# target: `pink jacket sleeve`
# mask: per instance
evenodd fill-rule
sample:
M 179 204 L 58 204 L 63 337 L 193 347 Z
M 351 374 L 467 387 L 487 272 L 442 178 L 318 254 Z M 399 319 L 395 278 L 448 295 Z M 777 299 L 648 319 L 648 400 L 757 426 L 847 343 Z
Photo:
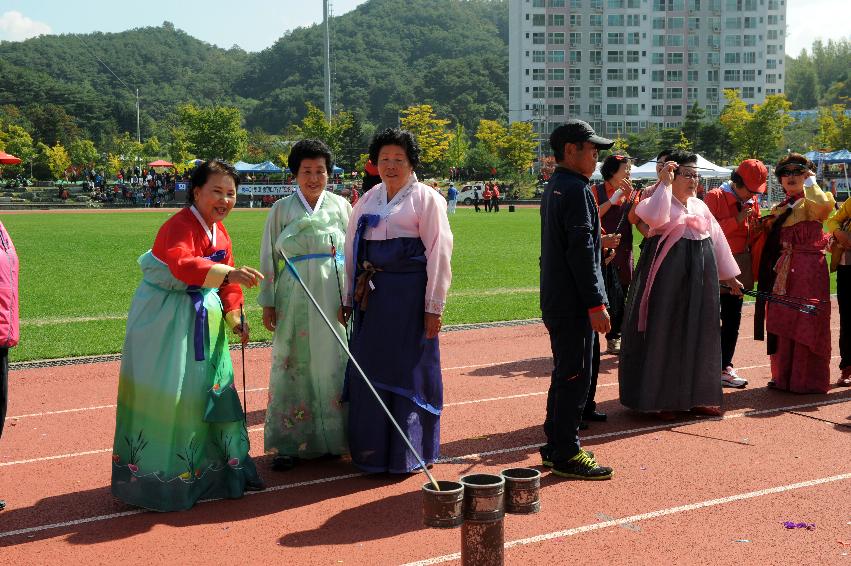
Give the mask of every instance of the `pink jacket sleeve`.
M 451 257 L 453 249 L 453 235 L 448 221 L 446 201 L 434 191 L 423 192 L 422 209 L 419 220 L 419 229 L 420 237 L 425 247 L 428 280 L 425 295 L 425 311 L 434 314 L 442 314 L 445 307 L 446 300 L 452 276 L 451 269 Z
M 652 229 L 657 229 L 670 222 L 672 191 L 670 185 L 664 185 L 660 184 L 654 191 L 650 197 L 639 202 L 635 209 L 636 215 Z

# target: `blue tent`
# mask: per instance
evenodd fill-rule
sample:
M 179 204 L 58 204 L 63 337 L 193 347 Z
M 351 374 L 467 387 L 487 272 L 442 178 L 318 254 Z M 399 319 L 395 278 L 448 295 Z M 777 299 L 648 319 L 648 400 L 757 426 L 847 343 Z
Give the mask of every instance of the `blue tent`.
M 345 172 L 344 171 L 341 167 L 335 166 L 332 169 L 332 174 L 339 175 L 337 174 L 342 174 Z
M 845 149 L 832 152 L 823 152 L 811 151 L 803 155 L 818 165 L 819 161 L 828 164 L 851 163 L 851 151 Z
M 252 169 L 252 172 L 261 173 L 280 174 L 282 171 L 282 169 L 270 161 L 266 161 L 262 163 L 254 166 L 254 169 Z
M 253 172 L 257 166 L 257 164 L 248 163 L 243 161 L 237 161 L 233 165 L 237 172 L 244 173 Z

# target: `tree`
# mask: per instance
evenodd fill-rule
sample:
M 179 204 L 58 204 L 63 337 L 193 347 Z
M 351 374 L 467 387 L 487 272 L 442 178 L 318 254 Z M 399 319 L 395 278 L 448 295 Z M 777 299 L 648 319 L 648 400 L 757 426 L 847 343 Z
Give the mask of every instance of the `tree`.
M 688 152 L 692 151 L 693 145 L 691 141 L 686 137 L 683 131 L 679 131 L 680 139 L 676 144 L 672 147 L 677 150 L 688 151 Z
M 162 152 L 162 146 L 159 140 L 156 136 L 151 136 L 143 143 L 142 150 L 142 157 L 145 162 L 152 161 L 161 156 Z
M 531 166 L 536 156 L 536 152 L 538 144 L 532 124 L 528 122 L 517 121 L 510 124 L 503 145 L 502 157 L 513 174 L 521 173 L 528 170 Z
M 696 148 L 700 148 L 701 144 L 701 140 L 700 135 L 706 115 L 704 110 L 696 101 L 688 111 L 685 117 L 682 125 L 681 132 L 686 139 L 690 141 L 690 146 Z
M 120 162 L 120 169 L 130 169 L 135 166 L 139 165 L 142 161 L 143 149 L 143 145 L 138 142 L 135 137 L 132 137 L 127 131 L 119 136 L 115 136 L 112 141 L 112 153 L 116 154 Z
M 243 155 L 247 148 L 248 134 L 241 126 L 242 120 L 241 111 L 237 107 L 221 106 L 198 107 L 193 104 L 184 104 L 177 110 L 181 127 L 186 131 L 186 137 L 191 149 L 196 155 L 205 158 L 220 158 L 225 160 L 232 161 Z
M 836 104 L 829 108 L 821 108 L 819 111 L 818 121 L 819 131 L 817 139 L 819 144 L 819 149 L 845 149 L 851 147 L 851 117 L 845 114 L 845 109 L 842 105 Z
M 420 147 L 420 161 L 427 170 L 433 171 L 436 166 L 444 160 L 450 141 L 450 135 L 446 128 L 450 120 L 437 118 L 431 105 L 423 104 L 409 107 L 402 111 L 401 122 L 402 128 L 407 130 L 414 134 Z
M 498 157 L 505 142 L 506 134 L 506 128 L 496 120 L 480 119 L 475 136 L 484 151 L 489 152 L 493 157 Z
M 73 165 L 90 167 L 99 159 L 99 152 L 91 140 L 77 139 L 73 141 L 68 149 L 68 154 Z
M 10 124 L 5 125 L 0 132 L 0 149 L 21 159 L 21 164 L 16 166 L 7 166 L 5 170 L 13 172 L 16 174 L 23 172 L 24 168 L 24 164 L 28 163 L 32 164 L 33 159 L 37 156 L 37 152 L 30 134 L 22 127 L 16 124 Z
M 791 105 L 783 94 L 767 96 L 763 104 L 756 105 L 749 111 L 736 90 L 726 88 L 724 95 L 728 102 L 720 117 L 720 122 L 728 131 L 736 153 L 735 160 L 750 158 L 773 159 L 777 154 L 783 140 L 784 129 L 791 123 L 792 119 L 788 114 Z
M 786 76 L 786 89 L 794 109 L 807 109 L 814 108 L 818 105 L 819 95 L 819 83 L 816 71 L 806 51 L 803 49 L 797 60 L 787 57 Z
M 353 126 L 353 115 L 348 112 L 340 112 L 329 120 L 323 111 L 308 101 L 307 106 L 307 114 L 300 124 L 293 126 L 290 131 L 290 136 L 294 139 L 319 139 L 328 145 L 334 157 L 338 158 L 342 151 L 346 139 Z
M 63 178 L 67 169 L 71 166 L 71 160 L 65 148 L 58 142 L 52 147 L 39 143 L 39 150 L 42 155 L 45 162 L 50 171 L 52 178 L 57 180 Z
M 660 139 L 660 131 L 658 127 L 652 126 L 642 132 L 627 134 L 625 141 L 628 145 L 631 155 L 637 158 L 641 161 L 647 161 L 655 158 L 659 151 Z
M 464 163 L 468 152 L 470 148 L 470 142 L 463 124 L 458 124 L 453 131 L 446 154 L 446 163 L 447 167 L 461 167 Z
M 174 164 L 178 172 L 182 172 L 188 167 L 188 163 L 194 156 L 191 152 L 191 148 L 185 132 L 182 128 L 176 127 L 170 128 L 170 138 L 167 144 L 166 151 L 170 161 Z

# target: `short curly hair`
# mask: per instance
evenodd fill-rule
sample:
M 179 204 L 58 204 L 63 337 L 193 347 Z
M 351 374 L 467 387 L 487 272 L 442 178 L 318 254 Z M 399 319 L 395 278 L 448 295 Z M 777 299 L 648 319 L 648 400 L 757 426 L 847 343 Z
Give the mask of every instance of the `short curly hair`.
M 326 165 L 326 170 L 329 176 L 332 172 L 333 157 L 330 148 L 322 141 L 318 139 L 305 139 L 299 141 L 292 147 L 288 157 L 288 167 L 293 175 L 297 175 L 302 161 L 305 159 L 324 158 Z
M 631 158 L 624 155 L 609 155 L 603 162 L 600 169 L 601 176 L 606 181 L 610 180 L 617 172 L 624 163 L 629 163 Z
M 194 189 L 202 187 L 206 184 L 210 176 L 217 174 L 223 174 L 232 178 L 235 186 L 238 190 L 240 179 L 238 173 L 232 165 L 224 161 L 217 159 L 212 159 L 203 162 L 197 166 L 191 174 L 190 181 L 190 186 L 186 196 L 186 200 L 188 204 L 194 204 Z
M 411 132 L 397 128 L 387 128 L 374 136 L 369 145 L 369 158 L 374 164 L 378 164 L 378 156 L 382 148 L 389 145 L 395 145 L 403 148 L 410 164 L 415 170 L 420 164 L 420 154 L 421 150 L 416 140 L 415 136 Z

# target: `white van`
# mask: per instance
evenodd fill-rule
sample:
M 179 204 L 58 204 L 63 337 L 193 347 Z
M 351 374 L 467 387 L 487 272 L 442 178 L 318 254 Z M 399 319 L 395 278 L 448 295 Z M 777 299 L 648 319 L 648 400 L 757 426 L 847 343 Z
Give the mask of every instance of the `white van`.
M 482 195 L 484 191 L 484 183 L 475 183 L 473 184 L 465 185 L 459 191 L 457 199 L 459 203 L 466 205 L 472 205 L 474 198 L 474 190 L 478 191 L 480 202 L 482 202 Z

